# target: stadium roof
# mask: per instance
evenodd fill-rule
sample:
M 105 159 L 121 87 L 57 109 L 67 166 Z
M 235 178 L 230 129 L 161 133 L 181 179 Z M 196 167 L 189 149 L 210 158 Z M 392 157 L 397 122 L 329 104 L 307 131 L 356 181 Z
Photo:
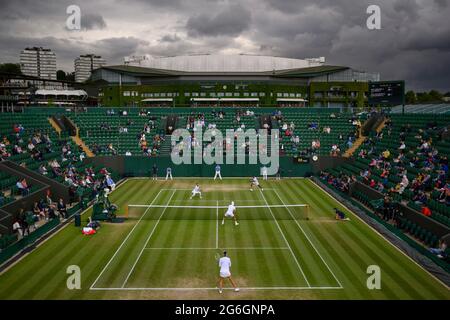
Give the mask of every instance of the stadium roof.
M 163 76 L 176 77 L 186 75 L 196 75 L 200 76 L 211 75 L 256 75 L 260 76 L 287 77 L 306 78 L 328 74 L 346 70 L 350 67 L 338 66 L 332 66 L 328 65 L 302 68 L 256 72 L 237 72 L 233 71 L 229 72 L 219 72 L 215 71 L 203 72 L 193 72 L 169 70 L 125 65 L 114 65 L 112 66 L 104 66 L 96 70 L 101 70 L 101 69 L 113 71 L 134 76 L 157 77 Z

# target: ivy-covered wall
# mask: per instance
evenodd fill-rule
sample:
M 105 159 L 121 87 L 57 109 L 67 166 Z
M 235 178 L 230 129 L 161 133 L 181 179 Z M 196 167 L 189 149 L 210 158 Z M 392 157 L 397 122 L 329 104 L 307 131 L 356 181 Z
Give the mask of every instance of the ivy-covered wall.
M 120 85 L 107 85 L 101 88 L 99 94 L 99 104 L 106 107 L 133 106 L 139 107 L 143 106 L 142 100 L 149 98 L 173 98 L 173 106 L 189 106 L 192 98 L 211 98 L 220 97 L 227 98 L 231 97 L 238 98 L 259 98 L 259 106 L 273 106 L 277 105 L 277 98 L 300 98 L 308 100 L 307 106 L 316 107 L 362 107 L 366 105 L 368 84 L 363 82 L 313 82 L 308 85 L 303 85 L 296 83 L 290 84 L 248 83 L 235 81 L 237 82 L 210 82 L 144 85 L 126 84 Z

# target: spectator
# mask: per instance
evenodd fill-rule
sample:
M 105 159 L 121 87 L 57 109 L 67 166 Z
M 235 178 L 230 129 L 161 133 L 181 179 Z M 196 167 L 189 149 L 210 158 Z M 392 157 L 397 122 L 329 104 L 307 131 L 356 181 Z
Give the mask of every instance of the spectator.
M 67 207 L 62 198 L 60 198 L 57 204 L 57 209 L 59 213 L 62 217 L 67 218 L 67 213 L 68 215 L 67 208 Z
M 421 213 L 426 216 L 429 217 L 433 214 L 432 213 L 430 209 L 424 204 L 422 206 Z
M 447 245 L 445 241 L 441 240 L 439 242 L 439 246 L 436 248 L 430 248 L 429 251 L 434 254 L 439 258 L 442 259 L 446 257 L 446 253 Z

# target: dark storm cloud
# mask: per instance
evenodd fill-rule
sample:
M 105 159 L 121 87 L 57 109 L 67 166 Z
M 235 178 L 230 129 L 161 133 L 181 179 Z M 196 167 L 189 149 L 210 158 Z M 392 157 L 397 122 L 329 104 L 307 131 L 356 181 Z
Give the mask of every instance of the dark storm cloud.
M 177 42 L 181 40 L 179 36 L 176 34 L 172 34 L 174 35 L 166 34 L 168 35 L 164 35 L 160 40 L 160 42 L 168 42 L 172 43 Z
M 57 59 L 57 67 L 69 71 L 73 71 L 73 63 L 75 58 L 79 55 L 93 53 L 101 55 L 106 58 L 107 62 L 111 64 L 119 64 L 123 63 L 123 57 L 134 54 L 139 48 L 139 46 L 148 46 L 147 42 L 136 38 L 130 37 L 109 38 L 100 40 L 93 43 L 86 43 L 75 38 L 62 39 L 53 37 L 34 38 L 24 37 L 15 37 L 0 35 L 0 43 L 10 43 L 10 49 L 1 50 L 3 54 L 0 62 L 12 61 L 13 62 L 18 62 L 19 51 L 27 47 L 40 46 L 50 48 L 55 52 Z
M 81 28 L 87 30 L 99 29 L 103 29 L 106 27 L 106 23 L 101 15 L 97 14 L 91 14 L 87 13 L 89 14 L 82 14 L 81 17 Z
M 201 14 L 191 17 L 187 20 L 186 27 L 189 36 L 195 37 L 208 36 L 217 36 L 222 35 L 233 36 L 237 36 L 245 30 L 249 28 L 251 20 L 251 11 L 241 5 L 236 4 L 228 7 L 224 10 L 216 14 L 210 12 Z
M 446 8 L 448 4 L 448 0 L 434 0 L 435 3 L 442 8 Z
M 450 76 L 450 11 L 449 0 L 224 0 L 76 0 L 82 9 L 84 32 L 69 32 L 65 29 L 66 7 L 75 2 L 71 0 L 28 0 L 12 1 L 0 0 L 0 62 L 10 61 L 17 62 L 20 50 L 27 46 L 39 45 L 53 49 L 57 55 L 57 65 L 69 71 L 73 70 L 73 58 L 84 53 L 94 53 L 103 55 L 109 63 L 121 63 L 124 56 L 133 54 L 176 55 L 191 53 L 210 53 L 225 52 L 275 55 L 296 58 L 325 56 L 328 64 L 344 65 L 367 71 L 380 72 L 383 79 L 406 79 L 408 88 L 421 90 L 438 89 L 449 92 Z M 382 30 L 373 31 L 366 29 L 367 7 L 372 4 L 379 5 L 381 9 Z

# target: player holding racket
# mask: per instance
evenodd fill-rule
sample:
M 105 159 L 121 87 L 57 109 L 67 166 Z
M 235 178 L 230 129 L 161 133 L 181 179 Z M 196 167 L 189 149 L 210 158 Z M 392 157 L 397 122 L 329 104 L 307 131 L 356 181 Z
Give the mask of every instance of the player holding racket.
M 227 210 L 224 215 L 222 222 L 222 224 L 223 226 L 225 222 L 225 218 L 229 218 L 233 219 L 236 226 L 240 225 L 239 224 L 237 220 L 236 213 L 236 208 L 234 204 L 234 202 L 233 200 L 229 206 L 228 206 Z
M 222 256 L 219 260 L 220 273 L 219 271 L 219 293 L 223 293 L 223 283 L 225 279 L 228 279 L 233 287 L 234 287 L 234 291 L 238 293 L 239 289 L 234 281 L 231 277 L 231 270 L 230 272 L 231 264 L 231 259 L 227 256 L 227 252 L 225 250 L 223 253 L 223 258 Z

